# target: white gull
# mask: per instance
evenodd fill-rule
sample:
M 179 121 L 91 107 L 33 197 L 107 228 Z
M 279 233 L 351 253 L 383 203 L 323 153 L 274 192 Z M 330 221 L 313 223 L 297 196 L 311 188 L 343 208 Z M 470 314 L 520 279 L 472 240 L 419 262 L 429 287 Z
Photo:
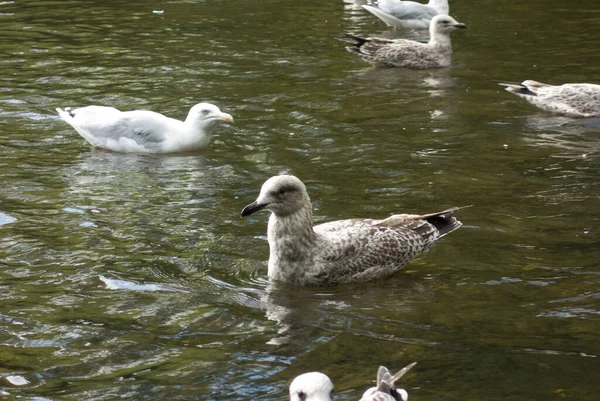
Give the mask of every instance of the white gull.
M 458 28 L 467 29 L 466 25 L 458 22 L 453 18 L 447 15 L 438 15 L 431 20 L 430 29 L 430 39 L 428 44 L 406 39 L 364 38 L 348 34 L 343 35 L 350 39 L 348 42 L 351 46 L 345 48 L 350 51 L 356 53 L 366 61 L 381 67 L 395 67 L 417 69 L 423 69 L 449 67 L 451 63 L 452 49 L 449 33 Z
M 585 118 L 596 117 L 600 117 L 600 85 L 584 83 L 566 84 L 556 86 L 542 83 L 531 80 L 527 80 L 520 83 L 499 83 L 500 85 L 505 86 L 507 91 L 513 93 L 546 111 L 565 115 L 573 117 L 581 117 Z
M 423 215 L 397 214 L 382 220 L 366 219 L 355 219 L 341 220 L 313 226 L 312 205 L 304 184 L 296 176 L 283 175 L 271 177 L 264 183 L 257 199 L 242 210 L 242 218 L 263 209 L 271 212 L 267 231 L 270 250 L 268 265 L 268 275 L 270 279 L 305 286 L 324 286 L 366 281 L 388 277 L 405 266 L 418 255 L 429 248 L 435 241 L 460 227 L 462 223 L 452 216 L 459 208 L 454 208 L 435 213 Z
M 309 372 L 298 376 L 293 380 L 289 387 L 290 401 L 333 401 L 333 384 L 328 376 L 320 372 Z
M 93 146 L 118 152 L 135 153 L 172 153 L 198 150 L 206 147 L 210 141 L 211 135 L 218 123 L 232 123 L 233 119 L 231 115 L 221 112 L 217 106 L 207 103 L 199 103 L 191 108 L 185 121 L 177 120 L 152 111 L 140 110 L 122 112 L 113 107 L 95 106 L 90 106 L 79 108 L 56 109 L 62 119 L 72 126 L 77 132 Z
M 367 5 L 363 5 L 363 8 L 371 13 L 388 25 L 395 28 L 418 29 L 424 30 L 428 29 L 431 19 L 437 15 L 442 14 L 449 14 L 449 9 L 448 0 L 430 0 L 428 4 L 424 4 L 411 1 L 391 0 L 379 0 Z

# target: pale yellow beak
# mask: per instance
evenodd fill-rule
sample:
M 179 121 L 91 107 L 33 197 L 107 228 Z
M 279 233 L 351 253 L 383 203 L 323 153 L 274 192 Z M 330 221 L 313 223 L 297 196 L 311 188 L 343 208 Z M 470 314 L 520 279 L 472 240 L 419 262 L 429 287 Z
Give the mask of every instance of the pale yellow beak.
M 232 124 L 234 121 L 233 117 L 229 114 L 225 113 L 222 113 L 218 118 L 218 119 L 230 124 Z

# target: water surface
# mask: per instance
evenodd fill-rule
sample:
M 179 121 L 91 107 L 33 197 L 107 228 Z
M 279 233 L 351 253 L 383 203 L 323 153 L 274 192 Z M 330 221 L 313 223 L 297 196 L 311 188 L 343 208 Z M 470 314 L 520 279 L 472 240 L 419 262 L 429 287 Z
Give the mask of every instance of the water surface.
M 600 122 L 551 116 L 503 91 L 495 81 L 598 82 L 600 13 L 594 3 L 479 1 L 476 6 L 451 1 L 451 14 L 471 28 L 453 34 L 454 67 L 437 71 L 376 70 L 343 49 L 341 33 L 399 36 L 353 3 L 312 1 L 239 1 L 99 2 L 67 1 L 0 2 L 1 61 L 0 102 L 0 386 L 9 398 L 63 400 L 251 400 L 285 400 L 289 380 L 303 371 L 322 370 L 334 379 L 339 399 L 357 399 L 372 382 L 380 363 L 395 369 L 417 360 L 418 364 L 402 381 L 412 400 L 597 400 L 600 369 L 599 322 Z M 474 205 L 459 214 L 465 226 L 446 238 L 400 273 L 385 281 L 327 289 L 301 289 L 266 281 L 266 213 L 240 219 L 241 208 L 253 200 L 266 177 L 283 172 L 298 175 L 308 186 L 318 222 L 351 217 L 386 217 L 395 212 L 430 212 L 456 205 Z M 220 129 L 208 149 L 198 154 L 161 156 L 117 154 L 93 149 L 55 114 L 54 107 L 100 104 L 125 109 L 148 108 L 180 119 L 198 101 L 210 101 L 234 116 L 237 125 Z

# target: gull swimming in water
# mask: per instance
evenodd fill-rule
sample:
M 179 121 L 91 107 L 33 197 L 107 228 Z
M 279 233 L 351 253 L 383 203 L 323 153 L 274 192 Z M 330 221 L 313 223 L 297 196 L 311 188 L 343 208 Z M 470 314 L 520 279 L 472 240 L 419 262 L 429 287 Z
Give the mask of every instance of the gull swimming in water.
M 290 401 L 333 401 L 333 384 L 328 376 L 320 372 L 309 372 L 297 376 L 292 382 L 289 387 Z
M 79 108 L 56 109 L 61 118 L 69 124 L 85 139 L 93 146 L 118 152 L 135 153 L 172 153 L 198 150 L 206 147 L 210 141 L 212 132 L 219 123 L 232 123 L 233 119 L 231 115 L 220 111 L 217 106 L 207 103 L 199 103 L 191 108 L 185 121 L 177 120 L 152 111 L 140 110 L 122 112 L 113 107 L 95 106 L 90 106 Z
M 334 386 L 330 378 L 326 375 L 320 372 L 309 372 L 297 376 L 292 382 L 289 387 L 290 401 L 333 401 Z M 378 370 L 376 386 L 365 391 L 360 401 L 408 401 L 408 393 L 403 389 L 399 389 L 395 387 L 395 383 L 417 363 L 414 362 L 392 375 L 386 367 L 380 366 Z
M 297 177 L 289 175 L 273 176 L 263 184 L 257 199 L 242 210 L 241 215 L 245 217 L 263 209 L 271 212 L 267 230 L 270 253 L 268 264 L 268 275 L 270 279 L 305 286 L 322 286 L 361 282 L 388 277 L 405 266 L 418 255 L 430 248 L 435 241 L 463 225 L 453 215 L 459 208 L 453 208 L 435 213 L 423 215 L 397 214 L 382 220 L 366 219 L 355 219 L 341 220 L 313 226 L 312 205 L 305 186 Z
M 395 374 L 391 375 L 388 369 L 384 366 L 379 367 L 377 375 L 376 387 L 373 387 L 367 390 L 359 401 L 408 401 L 408 393 L 403 389 L 399 389 L 395 387 L 395 382 L 398 380 L 412 368 L 417 364 L 413 362 L 399 371 Z
M 500 85 L 505 86 L 507 91 L 513 93 L 540 108 L 546 111 L 557 113 L 573 117 L 587 118 L 594 117 L 600 117 L 600 85 L 584 83 L 570 84 L 565 84 L 557 86 L 542 83 L 531 80 L 527 80 L 520 83 L 499 83 Z
M 432 18 L 440 14 L 449 14 L 449 9 L 448 0 L 430 0 L 428 4 L 424 4 L 411 1 L 393 0 L 379 0 L 363 6 L 363 8 L 371 13 L 388 25 L 395 28 L 417 29 L 424 30 L 428 29 Z
M 345 48 L 350 51 L 356 53 L 366 61 L 380 67 L 395 67 L 417 69 L 442 68 L 450 66 L 451 62 L 452 48 L 449 33 L 458 28 L 467 29 L 466 25 L 458 22 L 453 18 L 447 15 L 437 15 L 431 20 L 430 29 L 430 39 L 428 43 L 423 43 L 405 39 L 364 38 L 348 34 L 343 35 L 352 40 L 347 42 L 352 45 Z

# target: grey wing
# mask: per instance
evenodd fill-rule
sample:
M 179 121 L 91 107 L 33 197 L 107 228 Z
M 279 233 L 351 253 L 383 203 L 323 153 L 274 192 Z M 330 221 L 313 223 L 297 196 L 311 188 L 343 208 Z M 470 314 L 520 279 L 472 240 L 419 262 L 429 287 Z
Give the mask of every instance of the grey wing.
M 405 226 L 390 227 L 375 225 L 380 221 L 355 219 L 333 222 L 315 226 L 315 232 L 327 238 L 327 248 L 320 252 L 322 263 L 335 270 L 335 275 L 341 278 L 339 282 L 364 281 L 368 275 L 372 279 L 388 276 L 406 264 L 428 247 L 428 241 L 410 227 L 412 222 Z M 328 274 L 325 270 L 322 274 Z
M 414 2 L 399 2 L 383 1 L 378 4 L 380 9 L 402 20 L 425 19 L 429 20 L 438 14 L 436 10 L 426 5 Z
M 158 113 L 146 111 L 123 112 L 118 118 L 113 120 L 102 129 L 96 132 L 94 136 L 117 140 L 120 138 L 128 138 L 133 140 L 140 144 L 155 144 L 163 142 L 166 138 L 166 134 L 169 129 L 162 120 L 166 118 Z
M 560 98 L 569 106 L 582 114 L 595 115 L 600 115 L 600 85 L 586 84 L 566 84 L 555 88 L 555 90 L 548 89 L 548 92 L 554 92 L 557 98 Z
M 411 50 L 406 47 L 410 47 L 410 43 L 406 43 L 407 41 L 401 39 L 396 41 L 377 38 L 369 38 L 361 43 L 358 48 L 358 54 L 368 60 L 385 65 L 392 65 L 402 59 L 406 54 L 410 55 Z
M 378 386 L 382 381 L 391 377 L 391 374 L 390 374 L 388 369 L 384 366 L 380 366 L 378 369 L 377 375 L 377 379 L 376 382 Z
M 438 61 L 432 55 L 430 50 L 426 44 L 412 41 L 402 40 L 395 41 L 395 43 L 383 46 L 372 56 L 374 60 L 382 64 L 389 64 L 395 66 L 399 66 L 413 68 L 427 68 L 433 65 L 437 65 Z

